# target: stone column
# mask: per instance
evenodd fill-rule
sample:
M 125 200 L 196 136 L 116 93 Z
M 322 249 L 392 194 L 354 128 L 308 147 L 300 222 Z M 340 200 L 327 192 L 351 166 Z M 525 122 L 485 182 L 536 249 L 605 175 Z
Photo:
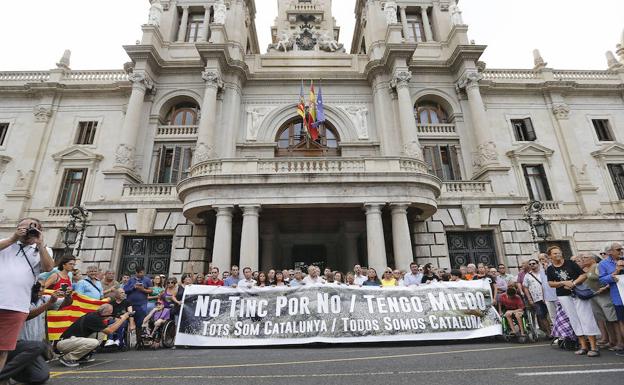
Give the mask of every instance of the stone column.
M 218 150 L 216 155 L 220 158 L 234 158 L 236 151 L 236 142 L 239 129 L 240 116 L 241 112 L 241 87 L 237 84 L 230 83 L 224 88 L 222 115 L 228 118 L 222 122 L 223 126 L 217 133 L 217 138 L 214 139 L 217 144 Z
M 133 73 L 129 75 L 129 80 L 132 84 L 132 90 L 121 132 L 120 143 L 115 152 L 115 167 L 120 168 L 124 168 L 130 170 L 134 170 L 135 166 L 134 157 L 135 159 L 135 149 L 138 132 L 141 121 L 141 114 L 146 91 L 152 88 L 153 83 L 145 73 Z
M 405 6 L 399 6 L 402 27 L 403 29 L 403 34 L 406 41 L 411 41 L 409 38 L 409 28 L 408 26 L 406 13 Z
M 421 16 L 424 29 L 425 33 L 425 37 L 427 42 L 433 41 L 433 35 L 427 11 L 428 7 L 421 7 Z
M 184 42 L 186 37 L 187 29 L 188 25 L 189 7 L 187 6 L 182 6 L 182 11 L 183 9 L 182 15 L 177 42 Z
M 210 25 L 210 18 L 211 6 L 206 6 L 205 8 L 205 12 L 201 33 L 201 37 L 200 41 L 204 42 L 208 41 L 208 37 Z
M 368 263 L 369 267 L 373 267 L 377 272 L 380 277 L 387 265 L 387 261 L 383 228 L 381 213 L 382 203 L 370 203 L 365 204 L 367 237 Z
M 416 121 L 409 88 L 409 83 L 412 76 L 411 72 L 406 69 L 404 70 L 397 70 L 394 75 L 392 82 L 392 87 L 396 89 L 398 100 L 401 135 L 403 141 L 402 146 L 402 155 L 413 158 L 422 159 L 422 152 L 418 138 Z
M 258 270 L 259 262 L 259 217 L 260 205 L 251 205 L 249 206 L 241 206 L 243 210 L 243 220 L 241 238 L 240 261 L 240 266 L 248 266 L 254 271 Z
M 346 272 L 351 271 L 355 265 L 360 263 L 358 256 L 357 249 L 357 242 L 359 233 L 345 233 L 345 242 L 344 247 L 345 252 L 344 271 Z
M 407 212 L 408 204 L 404 203 L 391 204 L 392 226 L 393 245 L 394 251 L 395 269 L 405 270 L 409 270 L 409 265 L 413 260 L 413 256 L 412 245 L 407 217 Z
M 220 268 L 220 271 L 229 270 L 231 266 L 232 227 L 233 210 L 233 206 L 217 206 L 215 236 L 213 246 L 212 265 Z
M 482 75 L 476 72 L 467 72 L 458 84 L 459 89 L 465 88 L 468 99 L 476 146 L 476 150 L 473 156 L 473 163 L 477 170 L 487 166 L 498 163 L 498 156 L 496 146 L 490 133 L 488 121 L 484 103 L 479 88 L 479 81 L 482 79 Z
M 198 129 L 198 138 L 193 161 L 194 164 L 209 160 L 214 156 L 214 141 L 217 119 L 217 95 L 218 91 L 223 85 L 219 71 L 211 69 L 206 69 L 202 74 L 202 78 L 206 83 L 201 111 L 201 116 Z
M 275 259 L 274 252 L 274 247 L 275 233 L 262 233 L 262 243 L 261 266 L 262 270 L 266 271 L 273 268 Z

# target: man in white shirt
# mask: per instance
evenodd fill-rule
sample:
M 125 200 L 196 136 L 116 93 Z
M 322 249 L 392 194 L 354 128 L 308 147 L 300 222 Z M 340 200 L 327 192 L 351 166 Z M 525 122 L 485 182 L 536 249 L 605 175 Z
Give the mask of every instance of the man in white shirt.
M 0 265 L 3 269 L 3 277 L 0 281 L 0 328 L 0 371 L 4 366 L 8 352 L 15 349 L 18 335 L 29 313 L 31 300 L 38 292 L 33 293 L 34 285 L 37 281 L 37 276 L 43 271 L 48 271 L 53 268 L 54 262 L 51 256 L 51 250 L 46 249 L 41 225 L 39 220 L 32 218 L 25 218 L 19 221 L 16 232 L 9 238 L 0 240 Z
M 231 286 L 235 288 L 237 287 L 242 288 L 251 288 L 255 286 L 256 285 L 256 281 L 252 278 L 253 273 L 250 267 L 245 267 L 243 270 L 243 278 L 239 280 L 237 284 Z
M 403 278 L 403 286 L 419 286 L 422 282 L 423 274 L 419 270 L 418 264 L 415 261 L 410 264 L 410 272 L 405 274 Z
M 541 329 L 548 335 L 550 335 L 550 326 L 548 320 L 549 313 L 545 302 L 545 298 L 543 284 L 546 277 L 542 277 L 540 273 L 540 265 L 537 259 L 532 259 L 528 261 L 529 269 L 530 269 L 525 276 L 522 284 L 525 297 L 528 301 L 529 305 L 533 307 L 537 316 L 538 323 Z
M 364 283 L 363 282 L 367 280 L 366 271 L 368 270 L 365 268 L 363 268 L 358 264 L 354 266 L 354 275 L 355 275 L 354 279 L 354 283 L 360 286 Z
M 307 285 L 321 284 L 325 283 L 322 277 L 320 277 L 320 268 L 319 268 L 315 266 L 309 266 L 308 269 L 308 275 L 303 279 L 303 283 Z

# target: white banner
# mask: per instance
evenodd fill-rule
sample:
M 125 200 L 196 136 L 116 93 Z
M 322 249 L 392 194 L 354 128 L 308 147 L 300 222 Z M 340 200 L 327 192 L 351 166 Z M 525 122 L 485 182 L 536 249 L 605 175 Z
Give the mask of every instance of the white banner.
M 484 280 L 474 281 L 446 282 L 407 288 L 403 287 L 379 288 L 325 285 L 305 286 L 294 288 L 280 287 L 237 289 L 199 285 L 193 285 L 186 288 L 176 336 L 176 345 L 216 347 L 223 346 L 279 345 L 313 343 L 337 343 L 468 339 L 502 334 L 499 316 L 492 306 L 490 284 Z
M 618 291 L 619 289 L 620 298 L 623 299 L 624 299 L 624 274 L 620 274 L 622 275 L 617 275 L 618 280 L 617 285 Z

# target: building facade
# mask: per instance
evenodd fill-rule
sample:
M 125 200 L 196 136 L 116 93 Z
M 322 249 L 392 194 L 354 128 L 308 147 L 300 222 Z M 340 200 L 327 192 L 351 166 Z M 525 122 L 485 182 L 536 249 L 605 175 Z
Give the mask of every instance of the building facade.
M 503 263 L 514 269 L 537 248 L 523 214 L 530 199 L 543 202 L 550 227 L 549 243 L 561 244 L 567 254 L 599 250 L 607 241 L 624 240 L 624 35 L 616 53 L 607 53 L 608 70 L 552 70 L 536 50 L 534 69 L 488 69 L 479 59 L 487 47 L 470 42 L 457 2 L 451 0 L 357 1 L 351 52 L 346 53 L 328 0 L 278 0 L 279 13 L 272 30 L 273 43 L 261 54 L 254 21 L 259 3 L 252 0 L 153 0 L 141 42 L 124 47 L 131 60 L 122 70 L 83 71 L 71 69 L 69 51 L 50 71 L 0 72 L 0 148 L 1 236 L 11 233 L 18 218 L 32 216 L 43 219 L 49 245 L 62 250 L 61 231 L 73 206 L 82 205 L 91 213 L 80 249 L 80 262 L 128 272 L 143 264 L 150 273 L 176 274 L 205 271 L 210 262 L 224 270 L 234 263 L 255 269 L 288 268 L 315 263 L 346 271 L 357 263 L 381 269 L 388 265 L 407 270 L 410 261 L 448 267 L 474 262 Z M 311 81 L 322 88 L 326 119 L 316 140 L 306 136 L 297 109 L 303 80 L 306 98 Z

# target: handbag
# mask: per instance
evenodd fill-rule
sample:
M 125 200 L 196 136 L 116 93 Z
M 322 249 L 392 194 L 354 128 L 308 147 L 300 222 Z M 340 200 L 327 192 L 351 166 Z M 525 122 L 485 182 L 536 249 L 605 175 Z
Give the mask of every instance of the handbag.
M 597 294 L 585 284 L 580 284 L 582 285 L 575 286 L 572 291 L 572 295 L 582 300 L 588 300 L 592 298 Z

